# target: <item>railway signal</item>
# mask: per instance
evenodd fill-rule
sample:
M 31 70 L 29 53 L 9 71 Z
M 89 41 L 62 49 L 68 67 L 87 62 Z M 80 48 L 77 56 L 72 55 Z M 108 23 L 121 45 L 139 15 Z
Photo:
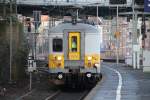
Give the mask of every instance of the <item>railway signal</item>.
M 29 56 L 28 59 L 28 72 L 32 72 L 36 70 L 36 63 L 32 56 Z
M 35 28 L 35 33 L 37 33 L 37 30 L 41 22 L 41 11 L 33 11 L 34 24 Z
M 28 71 L 30 74 L 30 85 L 29 90 L 33 89 L 32 88 L 32 74 L 36 69 L 36 63 L 34 59 L 33 60 L 33 56 L 29 56 L 28 59 Z
M 27 26 L 27 32 L 30 33 L 31 31 L 31 22 L 30 18 L 26 18 L 25 21 L 25 22 Z

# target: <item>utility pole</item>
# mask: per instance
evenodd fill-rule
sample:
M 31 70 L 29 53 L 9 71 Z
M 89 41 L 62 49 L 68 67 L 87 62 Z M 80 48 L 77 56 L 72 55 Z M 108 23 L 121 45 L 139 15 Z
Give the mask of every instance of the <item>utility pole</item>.
M 6 5 L 5 2 L 6 4 L 5 0 L 3 0 L 3 16 L 5 19 L 6 15 Z
M 32 72 L 28 72 L 30 73 L 30 80 L 29 89 L 31 92 L 32 88 Z
M 116 48 L 116 63 L 118 67 L 119 61 L 119 36 L 116 36 L 116 43 L 117 41 L 116 45 L 117 43 Z M 116 32 L 119 32 L 118 27 L 118 10 L 119 8 L 117 4 L 117 11 L 116 24 Z
M 17 17 L 17 11 L 18 13 L 17 4 L 17 0 L 15 0 L 15 9 L 16 19 Z
M 132 47 L 133 51 L 132 60 L 133 68 L 136 69 L 137 63 L 140 61 L 137 61 L 137 53 L 139 53 L 135 50 L 136 48 L 137 46 L 138 48 L 137 41 L 137 22 L 136 24 L 137 18 L 137 14 L 135 12 L 135 3 L 134 5 L 135 1 L 136 0 L 133 0 L 132 3 L 132 12 L 133 10 L 132 17 L 132 24 L 133 24 L 132 28 L 133 26 L 132 31 L 132 35 L 133 33 L 132 38 Z
M 76 16 L 78 21 L 79 17 L 79 9 L 77 9 L 76 14 L 77 12 L 77 16 Z
M 41 11 L 33 11 L 34 23 L 35 28 L 33 36 L 33 43 L 32 48 L 34 60 L 36 60 L 36 35 L 39 33 L 37 31 L 40 23 L 41 21 Z
M 11 84 L 12 80 L 12 37 L 13 31 L 12 24 L 13 26 L 12 19 L 12 2 L 14 1 L 10 0 L 10 25 L 9 23 L 10 31 L 10 42 L 9 40 L 10 44 L 10 77 L 9 81 Z
M 98 6 L 98 2 L 97 5 L 97 28 L 98 26 L 98 14 L 99 16 L 98 9 L 99 11 Z

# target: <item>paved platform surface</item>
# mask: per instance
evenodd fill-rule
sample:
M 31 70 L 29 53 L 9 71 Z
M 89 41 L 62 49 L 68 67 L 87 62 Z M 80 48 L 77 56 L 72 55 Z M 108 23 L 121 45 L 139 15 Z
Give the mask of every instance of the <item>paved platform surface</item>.
M 103 77 L 102 79 L 97 85 L 89 94 L 84 100 L 150 100 L 150 73 L 143 73 L 142 70 L 136 70 L 130 67 L 128 67 L 122 64 L 119 64 L 117 67 L 115 63 L 102 63 L 102 71 Z

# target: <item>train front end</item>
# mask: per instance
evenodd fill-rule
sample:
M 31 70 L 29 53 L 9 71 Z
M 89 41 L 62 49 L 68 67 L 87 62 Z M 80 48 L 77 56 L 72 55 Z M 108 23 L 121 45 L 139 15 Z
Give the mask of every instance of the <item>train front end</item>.
M 51 79 L 61 80 L 67 83 L 78 83 L 93 80 L 90 82 L 94 82 L 100 79 L 100 74 L 101 76 L 100 69 L 100 34 L 98 30 L 94 26 L 86 24 L 80 23 L 76 23 L 78 24 L 74 25 L 71 23 L 63 23 L 59 25 L 51 30 L 51 32 L 49 36 L 49 48 L 50 46 L 49 55 L 49 71 Z

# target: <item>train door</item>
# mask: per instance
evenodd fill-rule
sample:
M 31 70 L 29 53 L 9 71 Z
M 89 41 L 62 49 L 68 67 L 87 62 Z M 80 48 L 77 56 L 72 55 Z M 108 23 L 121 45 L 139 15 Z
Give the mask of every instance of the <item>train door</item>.
M 68 40 L 69 44 L 68 57 L 69 60 L 80 60 L 80 32 L 69 32 Z

